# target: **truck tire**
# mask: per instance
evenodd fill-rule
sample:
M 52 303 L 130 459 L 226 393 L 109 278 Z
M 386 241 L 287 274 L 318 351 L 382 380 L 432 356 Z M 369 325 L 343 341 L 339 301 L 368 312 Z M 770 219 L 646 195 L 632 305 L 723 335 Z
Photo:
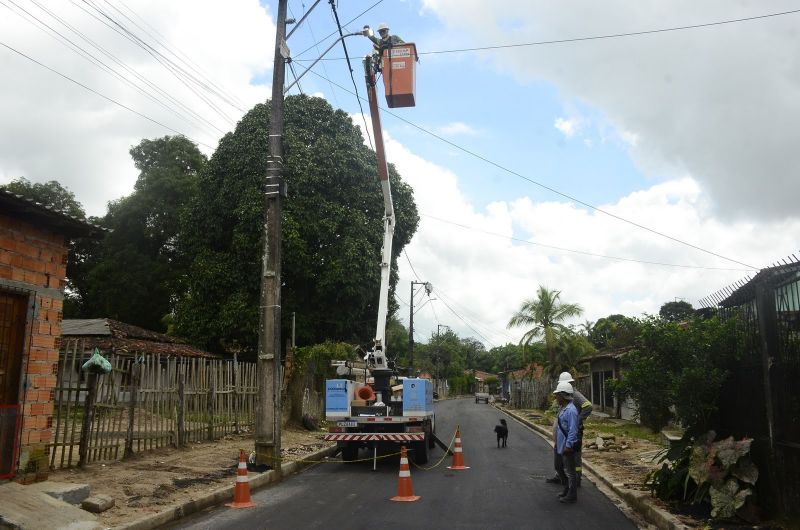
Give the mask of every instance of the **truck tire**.
M 428 443 L 424 440 L 420 442 L 414 442 L 412 445 L 413 453 L 412 451 L 412 456 L 414 463 L 418 465 L 422 465 L 427 464 L 428 460 Z
M 353 461 L 357 459 L 358 455 L 358 446 L 354 445 L 345 445 L 342 449 L 342 460 L 346 462 Z

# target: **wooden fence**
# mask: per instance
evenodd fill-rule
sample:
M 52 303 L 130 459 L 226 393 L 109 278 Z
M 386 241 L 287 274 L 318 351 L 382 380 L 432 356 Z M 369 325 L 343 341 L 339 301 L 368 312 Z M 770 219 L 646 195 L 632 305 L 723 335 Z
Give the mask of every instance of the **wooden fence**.
M 546 408 L 548 400 L 554 389 L 554 384 L 552 380 L 548 378 L 540 378 L 536 379 L 527 379 L 510 381 L 510 403 L 512 407 L 523 409 L 541 409 Z M 580 376 L 573 384 L 575 388 L 588 398 L 591 396 L 591 384 L 590 377 L 586 376 Z
M 254 423 L 257 392 L 255 364 L 225 360 L 147 355 L 136 358 L 112 354 L 107 357 L 113 368 L 111 373 L 104 375 L 85 374 L 80 368 L 90 355 L 78 341 L 70 341 L 62 352 L 59 364 L 58 381 L 54 393 L 53 442 L 49 445 L 51 469 L 65 468 L 97 461 L 107 461 L 166 446 L 180 447 L 190 442 L 217 439 L 229 433 L 248 432 Z

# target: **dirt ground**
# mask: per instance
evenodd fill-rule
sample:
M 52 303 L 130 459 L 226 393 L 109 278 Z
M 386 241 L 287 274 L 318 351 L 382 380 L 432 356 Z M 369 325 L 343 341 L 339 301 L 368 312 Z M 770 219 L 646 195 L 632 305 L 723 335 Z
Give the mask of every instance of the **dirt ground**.
M 102 523 L 111 527 L 130 522 L 146 515 L 164 510 L 169 506 L 187 501 L 197 497 L 201 494 L 234 483 L 240 448 L 250 452 L 254 446 L 253 434 L 241 435 L 229 435 L 218 441 L 195 443 L 184 449 L 165 448 L 136 455 L 132 458 L 124 461 L 92 464 L 83 470 L 71 469 L 52 472 L 48 480 L 59 482 L 90 484 L 92 494 L 105 493 L 115 498 L 115 507 L 98 516 Z M 322 431 L 312 432 L 300 429 L 284 428 L 281 439 L 282 455 L 285 460 L 293 460 L 332 445 L 322 440 Z

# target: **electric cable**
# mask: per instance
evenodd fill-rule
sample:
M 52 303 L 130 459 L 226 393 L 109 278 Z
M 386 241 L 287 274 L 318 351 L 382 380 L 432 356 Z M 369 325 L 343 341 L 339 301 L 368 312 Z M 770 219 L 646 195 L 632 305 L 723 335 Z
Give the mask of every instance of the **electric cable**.
M 211 149 L 215 148 L 205 143 L 195 140 L 179 131 L 125 105 L 97 91 L 62 73 L 48 66 L 16 49 L 0 41 L 0 45 L 51 72 L 77 85 L 126 110 L 168 130 L 191 140 L 197 144 L 202 145 Z
M 52 33 L 48 36 L 60 41 L 63 45 L 87 61 L 131 87 L 149 99 L 175 115 L 189 125 L 206 134 L 213 135 L 210 131 L 205 128 L 178 111 L 119 72 L 89 51 L 79 45 L 32 13 L 20 6 L 13 0 L 7 0 L 29 17 L 25 20 L 47 34 L 46 28 Z M 55 13 L 43 6 L 35 0 L 31 0 L 36 6 L 62 25 L 70 30 L 125 70 L 132 74 L 145 84 L 151 87 L 168 99 L 180 105 L 180 103 L 113 55 Z M 207 121 L 203 117 L 184 106 L 187 111 L 201 121 L 205 121 L 209 125 L 216 129 L 213 123 Z M 22 18 L 24 17 L 9 7 L 4 1 L 0 0 L 0 4 L 13 12 Z M 220 133 L 224 131 L 217 129 Z
M 533 179 L 491 160 L 486 157 L 457 144 L 415 123 L 410 121 L 387 109 L 380 107 L 382 111 L 420 131 L 425 133 L 455 148 L 504 172 L 517 177 L 559 196 L 563 197 L 598 212 L 630 225 L 702 252 L 743 266 L 749 269 L 759 270 L 755 267 L 674 237 L 602 209 Z M 349 90 L 334 82 L 341 89 L 349 92 Z M 313 74 L 322 77 L 319 73 L 311 71 Z
M 637 31 L 558 39 L 499 45 L 454 49 L 437 50 L 425 52 L 419 52 L 418 55 L 430 55 L 494 50 L 570 43 L 630 37 L 689 30 L 754 21 L 775 17 L 791 15 L 800 13 L 800 9 L 759 15 L 688 25 Z M 343 57 L 323 59 L 328 61 L 343 60 Z
M 459 227 L 468 230 L 496 237 L 540 247 L 553 249 L 566 252 L 606 259 L 644 264 L 671 267 L 708 270 L 729 271 L 738 271 L 749 272 L 757 269 L 726 268 L 699 266 L 642 260 L 631 258 L 626 258 L 594 253 L 562 247 L 540 243 L 484 230 L 424 213 L 420 213 L 420 215 L 444 223 Z
M 122 33 L 127 38 L 150 55 L 188 89 L 213 110 L 213 111 L 230 124 L 235 123 L 235 120 L 229 116 L 208 98 L 196 90 L 187 80 L 191 80 L 196 84 L 201 85 L 194 77 L 150 45 L 119 21 L 105 11 L 92 0 L 80 0 L 85 4 L 94 9 L 97 13 L 119 29 Z
M 162 42 L 145 28 L 141 26 L 118 10 L 117 11 L 139 28 L 154 41 L 193 71 L 210 85 L 219 91 L 220 94 L 230 99 L 233 103 L 228 102 L 232 106 L 243 112 L 242 108 L 244 104 L 235 94 L 217 85 L 202 68 L 191 60 L 191 58 L 176 47 L 174 50 L 166 43 L 167 39 L 131 8 L 121 0 L 117 0 L 120 4 L 163 40 Z
M 385 0 L 379 0 L 373 4 L 357 15 L 351 19 L 343 25 L 345 27 L 365 14 L 383 2 Z M 322 39 L 306 49 L 299 53 L 296 57 L 299 57 L 303 55 L 320 44 L 336 34 L 338 31 L 333 31 Z
M 331 92 L 337 107 L 341 108 L 342 106 L 339 102 L 337 93 L 333 85 L 329 81 L 328 85 L 331 87 Z M 313 41 L 317 41 L 312 27 L 309 20 L 306 24 Z M 326 77 L 329 77 L 328 71 L 324 63 L 320 63 L 325 73 Z M 305 4 L 303 3 L 302 5 L 304 13 L 302 20 L 306 18 L 308 14 L 305 9 Z M 292 17 L 296 18 L 290 6 L 287 6 Z M 315 4 L 310 8 L 313 9 L 320 0 L 316 0 Z M 317 53 L 321 54 L 318 45 L 317 47 Z M 292 65 L 292 61 L 289 61 L 288 65 Z M 297 30 L 296 26 L 292 31 Z M 295 74 L 295 79 L 297 80 L 297 76 Z M 297 81 L 298 86 L 300 81 Z
M 342 28 L 339 19 L 334 0 L 329 0 L 334 18 L 336 23 L 345 55 L 347 59 L 347 64 L 355 92 L 361 115 L 364 122 L 364 129 L 369 141 L 370 147 L 375 150 L 366 120 L 365 114 L 361 102 L 361 98 L 354 78 L 353 71 L 346 45 Z

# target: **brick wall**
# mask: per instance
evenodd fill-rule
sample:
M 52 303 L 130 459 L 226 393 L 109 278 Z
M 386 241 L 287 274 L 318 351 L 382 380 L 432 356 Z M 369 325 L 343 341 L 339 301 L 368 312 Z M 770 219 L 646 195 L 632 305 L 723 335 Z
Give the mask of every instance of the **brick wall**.
M 0 213 L 0 289 L 11 287 L 17 292 L 27 292 L 35 302 L 29 316 L 22 362 L 22 374 L 23 388 L 20 397 L 22 416 L 19 459 L 18 480 L 25 482 L 46 479 L 48 471 L 47 446 L 52 437 L 54 390 L 57 378 L 58 353 L 60 344 L 63 298 L 61 293 L 66 275 L 67 248 L 64 236 Z

